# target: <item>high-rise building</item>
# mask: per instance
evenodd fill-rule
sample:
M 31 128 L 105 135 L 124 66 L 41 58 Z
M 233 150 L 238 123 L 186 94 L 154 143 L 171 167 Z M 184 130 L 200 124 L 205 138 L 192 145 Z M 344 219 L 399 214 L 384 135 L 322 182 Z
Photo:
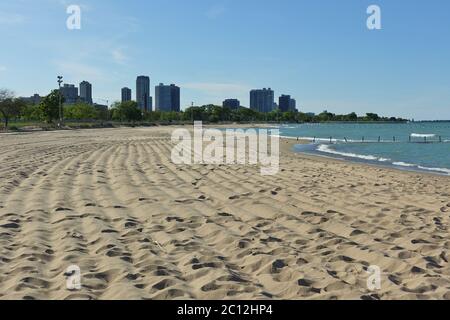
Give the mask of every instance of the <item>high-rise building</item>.
M 78 88 L 74 86 L 76 85 L 70 84 L 64 84 L 63 88 L 62 86 L 61 89 L 61 94 L 64 98 L 65 100 L 65 104 L 75 104 L 78 100 Z
M 169 85 L 165 85 L 161 83 L 155 87 L 155 109 L 158 111 L 170 112 L 171 111 L 180 112 L 180 88 L 173 84 Z
M 290 108 L 291 98 L 291 96 L 289 95 L 281 95 L 279 98 L 279 110 L 282 112 L 288 112 Z
M 80 93 L 80 100 L 86 103 L 91 104 L 93 103 L 92 94 L 92 86 L 89 82 L 85 81 L 81 82 L 79 87 Z
M 147 76 L 138 76 L 136 82 L 136 100 L 138 104 L 138 107 L 143 111 L 152 111 L 152 100 L 150 96 L 150 78 Z
M 293 111 L 295 112 L 297 111 L 296 100 L 291 98 L 290 100 L 289 111 Z
M 223 106 L 224 108 L 228 108 L 232 110 L 236 110 L 240 108 L 240 101 L 237 99 L 227 99 L 223 101 Z
M 253 110 L 264 113 L 267 113 L 272 111 L 274 106 L 274 91 L 269 88 L 268 89 L 264 88 L 265 89 L 259 89 L 251 90 L 250 93 L 250 108 Z
M 176 112 L 180 112 L 181 111 L 180 96 L 180 87 L 177 86 L 173 84 L 170 85 L 171 89 L 172 107 L 172 111 Z
M 129 88 L 125 87 L 121 89 L 121 101 L 124 102 L 131 101 L 132 99 L 132 90 Z

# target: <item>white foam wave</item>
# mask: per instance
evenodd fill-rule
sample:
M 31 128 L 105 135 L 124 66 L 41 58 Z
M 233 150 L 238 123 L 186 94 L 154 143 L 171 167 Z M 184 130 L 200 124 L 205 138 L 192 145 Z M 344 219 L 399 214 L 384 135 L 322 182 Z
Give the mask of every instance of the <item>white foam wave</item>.
M 444 174 L 450 175 L 450 169 L 442 168 L 432 168 L 420 166 L 418 166 L 419 169 L 424 170 L 437 172 L 446 173 Z
M 383 162 L 388 162 L 392 159 L 378 157 L 371 155 L 363 155 L 351 153 L 341 152 L 332 149 L 327 145 L 320 145 L 317 150 L 322 152 L 341 156 L 361 159 L 366 160 L 376 161 Z M 433 172 L 443 174 L 450 175 L 450 169 L 444 168 L 436 168 L 426 167 L 414 164 L 403 162 L 393 162 L 392 165 L 401 167 L 414 168 L 421 170 Z
M 393 162 L 392 164 L 396 166 L 411 167 L 416 167 L 416 165 L 414 164 L 412 164 L 404 162 Z
M 371 155 L 364 155 L 352 153 L 344 152 L 337 151 L 331 148 L 327 145 L 320 145 L 317 149 L 318 151 L 331 154 L 348 157 L 361 159 L 365 160 L 376 161 L 385 162 L 390 161 L 390 159 L 378 157 Z
M 436 137 L 436 134 L 423 134 L 413 133 L 412 132 L 411 137 L 416 138 L 432 138 Z

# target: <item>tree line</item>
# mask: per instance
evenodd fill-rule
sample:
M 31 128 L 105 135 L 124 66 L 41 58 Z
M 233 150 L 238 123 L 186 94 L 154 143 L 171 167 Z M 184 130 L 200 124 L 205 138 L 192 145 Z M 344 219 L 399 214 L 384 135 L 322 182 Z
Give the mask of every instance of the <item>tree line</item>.
M 344 115 L 340 115 L 325 111 L 317 115 L 293 111 L 283 112 L 277 109 L 267 113 L 261 113 L 248 108 L 231 109 L 215 105 L 194 106 L 180 112 L 164 112 L 158 111 L 142 112 L 135 101 L 115 102 L 110 109 L 84 103 L 78 103 L 64 106 L 62 110 L 64 119 L 78 121 L 106 121 L 134 123 L 145 122 L 162 122 L 166 123 L 200 121 L 211 123 L 228 122 L 289 122 L 293 123 L 340 122 L 376 122 L 380 121 L 391 122 L 403 122 L 407 120 L 394 117 L 381 117 L 374 113 L 368 113 L 364 116 L 359 116 L 354 112 Z M 39 104 L 35 105 L 26 104 L 23 100 L 16 98 L 10 90 L 0 89 L 0 115 L 6 129 L 11 120 L 31 121 L 44 122 L 48 124 L 56 123 L 59 118 L 59 103 L 64 104 L 64 97 L 60 97 L 59 90 L 54 90 L 43 98 Z

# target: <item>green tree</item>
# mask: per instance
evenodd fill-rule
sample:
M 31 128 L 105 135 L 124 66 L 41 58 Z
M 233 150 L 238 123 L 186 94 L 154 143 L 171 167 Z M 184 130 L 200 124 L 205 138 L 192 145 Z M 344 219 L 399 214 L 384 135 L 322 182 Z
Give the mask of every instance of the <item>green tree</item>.
M 206 121 L 207 115 L 206 108 L 204 107 L 199 107 L 193 106 L 195 107 L 191 107 L 185 110 L 183 117 L 183 120 L 187 121 L 191 120 L 198 121 Z
M 38 121 L 40 121 L 45 118 L 44 117 L 42 113 L 42 111 L 39 105 L 26 105 L 22 113 L 22 118 L 25 120 Z
M 329 112 L 325 110 L 326 111 L 324 111 L 315 117 L 318 122 L 322 122 L 333 121 L 335 120 L 335 114 Z
M 84 103 L 77 103 L 77 104 L 66 106 L 64 109 L 64 114 L 66 119 L 79 120 L 83 120 L 98 119 L 99 112 L 98 111 L 94 106 Z
M 357 121 L 358 119 L 358 117 L 356 113 L 354 112 L 351 113 L 347 115 L 346 114 L 345 120 L 348 121 Z
M 228 120 L 227 117 L 227 111 L 225 111 L 230 109 L 226 109 L 221 106 L 213 105 L 207 105 L 202 107 L 204 108 L 206 113 L 206 117 L 209 122 L 215 123 Z
M 161 119 L 161 114 L 163 114 L 159 111 L 147 111 L 149 112 L 144 112 L 143 118 L 144 120 L 153 122 L 154 121 L 160 121 Z
M 380 119 L 381 118 L 377 115 L 379 114 L 371 113 L 367 113 L 366 116 L 366 120 L 369 121 L 379 121 Z
M 231 112 L 231 120 L 237 122 L 248 122 L 262 120 L 263 116 L 263 115 L 254 110 L 248 108 L 242 107 L 234 111 L 233 109 Z
M 0 89 L 0 115 L 3 116 L 5 129 L 9 128 L 8 127 L 9 121 L 12 117 L 18 117 L 21 113 L 25 107 L 25 103 L 21 100 L 14 97 L 14 93 L 12 91 L 5 89 Z
M 42 115 L 44 119 L 47 123 L 51 123 L 54 119 L 55 120 L 59 118 L 59 112 L 60 94 L 59 90 L 53 90 L 50 94 L 43 98 L 39 106 L 41 110 Z M 65 101 L 63 96 L 61 96 L 61 104 Z
M 142 113 L 138 106 L 137 102 L 133 101 L 127 101 L 125 102 L 120 103 L 116 103 L 113 105 L 112 112 L 112 116 L 113 120 L 127 121 L 131 121 L 133 122 L 142 120 Z

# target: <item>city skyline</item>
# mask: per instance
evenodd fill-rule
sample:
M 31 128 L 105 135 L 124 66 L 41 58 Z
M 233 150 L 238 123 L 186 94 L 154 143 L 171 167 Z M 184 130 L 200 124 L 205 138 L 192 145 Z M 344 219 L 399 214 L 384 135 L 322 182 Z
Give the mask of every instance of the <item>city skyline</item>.
M 450 118 L 450 81 L 446 75 L 450 72 L 447 58 L 450 54 L 448 39 L 450 2 L 442 0 L 435 0 L 424 3 L 405 1 L 347 1 L 343 3 L 327 0 L 317 3 L 309 1 L 295 1 L 269 2 L 261 7 L 256 0 L 243 2 L 231 0 L 217 1 L 198 0 L 193 3 L 156 1 L 117 3 L 105 1 L 78 1 L 82 11 L 81 30 L 67 30 L 66 25 L 66 1 L 41 0 L 0 3 L 0 35 L 9 43 L 8 50 L 0 52 L 0 86 L 13 90 L 17 95 L 31 97 L 35 92 L 44 95 L 56 86 L 55 75 L 63 75 L 67 83 L 77 83 L 85 78 L 95 86 L 94 102 L 121 101 L 121 87 L 133 87 L 136 75 L 147 74 L 158 83 L 175 83 L 183 89 L 181 107 L 211 103 L 221 105 L 223 100 L 231 97 L 240 100 L 242 106 L 250 106 L 248 91 L 254 88 L 271 87 L 277 94 L 288 93 L 297 99 L 297 104 L 302 111 L 318 113 L 326 109 L 336 113 L 371 112 L 420 120 Z M 374 3 L 380 6 L 382 14 L 382 30 L 367 30 L 367 7 Z M 162 28 L 165 32 L 153 32 Z
M 149 76 L 139 75 L 136 79 L 136 85 L 135 89 L 136 95 L 133 101 L 133 90 L 127 87 L 121 87 L 121 101 L 112 101 L 106 107 L 111 107 L 114 103 L 119 102 L 136 101 L 139 108 L 143 111 L 158 111 L 169 112 L 173 111 L 178 112 L 182 111 L 181 104 L 181 92 L 180 87 L 174 84 L 166 85 L 159 83 L 154 90 L 155 104 L 153 108 L 153 98 L 151 88 L 151 80 Z M 279 98 L 279 105 L 275 101 L 275 92 L 269 88 L 262 89 L 253 89 L 249 91 L 250 99 L 250 107 L 242 106 L 239 99 L 233 98 L 227 98 L 222 102 L 222 106 L 232 109 L 239 109 L 240 107 L 249 108 L 262 113 L 270 112 L 278 108 L 283 112 L 292 111 L 299 111 L 296 107 L 296 100 L 289 95 L 282 94 Z M 88 81 L 84 80 L 80 82 L 78 88 L 74 84 L 64 83 L 64 76 L 57 76 L 58 80 L 61 79 L 61 86 L 60 91 L 65 100 L 64 104 L 74 104 L 80 102 L 87 103 L 93 105 L 102 105 L 104 104 L 94 103 L 93 94 L 93 85 Z M 38 104 L 45 95 L 40 95 L 36 93 L 29 97 L 18 97 L 30 104 Z M 282 102 L 285 97 L 289 98 L 287 102 Z M 268 92 L 270 96 L 266 96 Z M 106 101 L 110 100 L 100 99 Z

